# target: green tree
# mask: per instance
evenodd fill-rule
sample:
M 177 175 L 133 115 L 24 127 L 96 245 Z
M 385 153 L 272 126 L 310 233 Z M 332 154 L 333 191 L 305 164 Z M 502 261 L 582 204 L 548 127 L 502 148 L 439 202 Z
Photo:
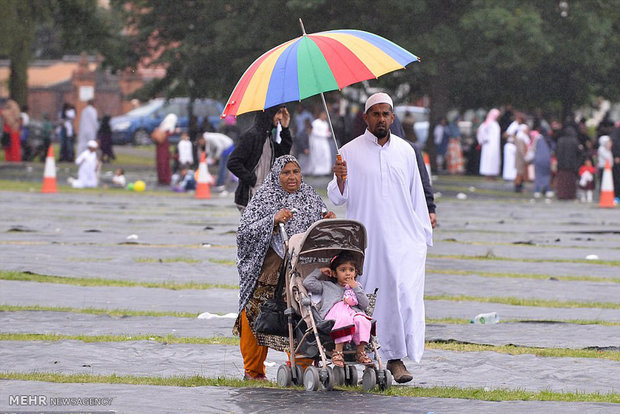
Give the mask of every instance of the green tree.
M 365 0 L 252 0 L 231 0 L 224 2 L 212 0 L 183 0 L 174 2 L 139 0 L 112 0 L 112 7 L 122 15 L 129 52 L 124 54 L 134 66 L 151 58 L 151 64 L 165 66 L 168 70 L 165 78 L 151 85 L 148 95 L 161 94 L 168 96 L 209 96 L 226 99 L 248 66 L 263 53 L 275 46 L 302 34 L 297 19 L 302 18 L 308 33 L 340 28 L 355 28 L 375 33 L 393 41 L 421 57 L 422 63 L 409 65 L 406 70 L 393 72 L 369 83 L 393 90 L 402 83 L 410 85 L 410 97 L 429 95 L 433 122 L 452 108 L 490 107 L 510 103 L 527 110 L 539 107 L 568 110 L 586 102 L 593 93 L 603 93 L 610 98 L 618 97 L 617 77 L 619 36 L 619 0 L 578 2 L 570 0 L 568 14 L 563 18 L 557 1 L 517 0 L 496 1 L 492 0 L 385 0 L 379 4 L 370 4 Z
M 54 27 L 64 50 L 85 51 L 92 52 L 108 48 L 120 49 L 118 45 L 113 43 L 113 39 L 118 39 L 112 30 L 112 19 L 108 19 L 104 10 L 98 7 L 96 0 L 40 0 L 34 1 L 12 0 L 3 0 L 3 11 L 0 15 L 0 35 L 5 41 L 0 49 L 0 54 L 7 56 L 10 60 L 9 92 L 12 99 L 16 100 L 20 105 L 27 104 L 28 89 L 27 69 L 34 52 L 38 49 L 35 43 L 37 27 L 43 26 Z

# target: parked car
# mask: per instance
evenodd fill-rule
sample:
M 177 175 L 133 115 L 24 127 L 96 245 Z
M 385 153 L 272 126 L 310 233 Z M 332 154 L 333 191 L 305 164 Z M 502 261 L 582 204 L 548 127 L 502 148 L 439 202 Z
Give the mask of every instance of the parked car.
M 394 112 L 400 121 L 402 122 L 407 112 L 411 113 L 413 116 L 415 121 L 414 125 L 414 129 L 417 139 L 417 146 L 421 148 L 425 143 L 428 137 L 429 121 L 429 109 L 424 107 L 405 105 L 401 105 L 394 108 Z
M 114 144 L 124 144 L 145 145 L 151 143 L 150 134 L 161 122 L 167 114 L 173 113 L 178 116 L 177 127 L 186 131 L 189 123 L 188 114 L 189 98 L 175 98 L 168 100 L 161 98 L 156 98 L 141 106 L 130 111 L 123 115 L 112 117 L 110 121 L 112 132 L 112 139 Z M 199 125 L 206 118 L 216 129 L 223 109 L 222 103 L 211 99 L 198 99 L 194 101 L 193 113 L 197 116 Z M 170 136 L 171 143 L 178 142 L 179 135 Z

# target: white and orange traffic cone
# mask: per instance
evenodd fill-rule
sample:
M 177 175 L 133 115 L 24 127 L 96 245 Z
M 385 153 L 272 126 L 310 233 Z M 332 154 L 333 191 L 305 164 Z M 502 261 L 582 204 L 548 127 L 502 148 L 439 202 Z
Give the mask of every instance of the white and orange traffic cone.
M 195 199 L 207 199 L 211 198 L 211 194 L 210 187 L 212 180 L 207 168 L 206 160 L 206 156 L 205 152 L 202 152 L 198 172 L 197 185 L 195 195 Z
M 614 208 L 614 187 L 612 175 L 611 168 L 609 161 L 606 161 L 606 163 L 602 178 L 601 187 L 599 206 L 601 208 Z
M 43 178 L 42 193 L 57 193 L 56 174 L 55 160 L 53 150 L 53 148 L 50 144 L 48 152 L 45 163 Z
M 428 153 L 424 152 L 423 155 L 424 162 L 425 166 L 429 179 L 429 182 L 432 186 L 432 179 L 431 170 L 430 159 Z

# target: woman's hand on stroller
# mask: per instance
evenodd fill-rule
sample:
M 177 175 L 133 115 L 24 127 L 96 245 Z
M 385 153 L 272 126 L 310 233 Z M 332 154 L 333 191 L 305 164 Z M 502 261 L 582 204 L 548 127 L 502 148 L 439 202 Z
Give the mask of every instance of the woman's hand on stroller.
M 288 221 L 293 217 L 293 212 L 290 210 L 285 208 L 280 210 L 274 215 L 274 226 L 276 226 L 281 223 L 284 224 Z
M 323 217 L 325 219 L 331 219 L 336 218 L 336 214 L 333 211 L 329 211 L 325 213 L 324 212 Z

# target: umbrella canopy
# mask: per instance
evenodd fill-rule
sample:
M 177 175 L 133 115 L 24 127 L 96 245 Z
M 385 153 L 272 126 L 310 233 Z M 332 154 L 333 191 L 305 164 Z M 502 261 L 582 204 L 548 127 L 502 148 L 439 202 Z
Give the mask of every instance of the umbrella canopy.
M 246 70 L 233 91 L 225 107 L 222 117 L 260 110 L 291 101 L 298 101 L 327 91 L 336 90 L 360 81 L 376 78 L 386 73 L 403 68 L 410 63 L 420 59 L 389 40 L 374 34 L 358 30 L 334 30 L 305 35 L 289 41 L 274 48 L 262 55 Z

